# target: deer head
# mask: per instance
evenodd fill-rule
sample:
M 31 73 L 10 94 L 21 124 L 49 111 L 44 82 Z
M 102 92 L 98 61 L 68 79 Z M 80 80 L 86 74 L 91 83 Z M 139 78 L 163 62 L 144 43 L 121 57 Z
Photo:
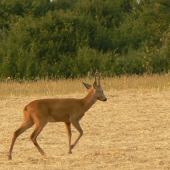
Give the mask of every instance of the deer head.
M 83 82 L 83 83 L 87 89 L 89 89 L 93 88 L 94 89 L 96 94 L 97 100 L 104 101 L 108 100 L 107 99 L 106 96 L 105 96 L 101 86 L 100 84 L 100 80 L 101 74 L 97 71 L 96 70 L 95 77 L 95 83 L 94 81 L 93 86 Z M 98 81 L 97 83 L 97 78 L 96 77 L 98 74 Z

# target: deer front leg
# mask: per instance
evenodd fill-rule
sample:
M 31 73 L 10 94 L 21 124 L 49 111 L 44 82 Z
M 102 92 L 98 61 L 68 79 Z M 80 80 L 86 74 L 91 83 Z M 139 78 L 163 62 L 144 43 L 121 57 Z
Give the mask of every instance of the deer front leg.
M 36 140 L 38 135 L 39 135 L 42 130 L 47 123 L 47 121 L 41 122 L 38 120 L 36 126 L 36 127 L 31 136 L 30 135 L 30 139 L 31 139 L 33 143 L 41 154 L 43 157 L 45 154 L 45 153 L 42 149 L 37 142 L 37 140 Z
M 71 121 L 71 122 L 73 125 L 79 132 L 80 133 L 78 137 L 74 143 L 70 146 L 70 152 L 72 148 L 73 149 L 78 142 L 81 137 L 82 137 L 83 133 L 83 131 L 78 121 Z
M 69 145 L 69 149 L 68 153 L 71 154 L 72 154 L 71 149 L 71 135 L 72 137 L 71 130 L 71 123 L 65 123 L 67 132 L 68 133 Z

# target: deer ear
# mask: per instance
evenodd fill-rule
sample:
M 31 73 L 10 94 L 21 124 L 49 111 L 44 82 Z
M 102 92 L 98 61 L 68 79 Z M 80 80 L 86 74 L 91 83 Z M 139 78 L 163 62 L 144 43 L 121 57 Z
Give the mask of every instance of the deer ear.
M 86 83 L 82 82 L 87 89 L 90 89 L 92 86 Z

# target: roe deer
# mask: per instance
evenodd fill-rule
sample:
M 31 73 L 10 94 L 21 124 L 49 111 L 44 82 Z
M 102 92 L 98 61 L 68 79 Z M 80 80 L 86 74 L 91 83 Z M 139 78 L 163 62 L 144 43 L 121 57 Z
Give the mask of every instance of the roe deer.
M 26 105 L 23 110 L 24 114 L 24 121 L 22 124 L 20 128 L 15 131 L 13 136 L 12 141 L 9 152 L 8 159 L 11 160 L 12 158 L 12 153 L 13 147 L 17 137 L 29 128 L 36 124 L 35 130 L 33 132 L 30 137 L 30 138 L 41 154 L 41 155 L 45 155 L 44 151 L 42 149 L 37 142 L 37 137 L 48 122 L 63 122 L 65 123 L 68 135 L 69 143 L 69 153 L 72 153 L 72 150 L 75 146 L 83 134 L 83 131 L 79 123 L 80 119 L 84 116 L 85 112 L 98 100 L 102 101 L 106 101 L 107 99 L 104 94 L 102 88 L 100 84 L 100 74 L 97 72 L 95 75 L 95 81 L 92 86 L 83 82 L 83 83 L 87 89 L 90 89 L 89 93 L 83 98 L 81 99 L 68 98 L 58 99 L 45 99 L 35 100 Z M 78 130 L 80 134 L 73 144 L 71 146 L 71 124 Z M 98 75 L 98 82 L 97 84 L 96 77 L 97 73 Z

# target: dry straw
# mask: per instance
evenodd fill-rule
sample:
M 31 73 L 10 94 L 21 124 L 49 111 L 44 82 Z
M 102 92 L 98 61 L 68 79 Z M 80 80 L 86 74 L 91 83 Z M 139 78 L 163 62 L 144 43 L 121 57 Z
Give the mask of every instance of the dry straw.
M 8 77 L 6 81 L 1 81 L 0 84 L 0 97 L 11 96 L 55 96 L 73 94 L 82 94 L 86 93 L 86 89 L 84 88 L 82 84 L 82 80 L 89 83 L 93 84 L 93 79 L 86 78 L 84 79 L 77 79 L 71 80 L 73 79 L 49 80 L 27 81 L 19 82 L 10 80 Z M 129 90 L 133 89 L 134 90 L 153 90 L 160 91 L 169 90 L 170 88 L 170 75 L 168 74 L 163 74 L 161 75 L 156 74 L 152 75 L 145 75 L 141 76 L 135 75 L 131 76 L 125 75 L 120 77 L 106 78 L 102 78 L 101 83 L 103 88 L 105 92 L 114 91 Z
M 73 151 L 73 154 L 67 154 L 68 139 L 65 127 L 63 123 L 49 123 L 43 130 L 37 140 L 47 154 L 47 157 L 42 157 L 30 140 L 30 136 L 34 128 L 28 130 L 17 139 L 13 152 L 13 161 L 7 161 L 7 156 L 13 133 L 21 124 L 23 120 L 23 114 L 22 110 L 25 105 L 34 99 L 48 97 L 74 97 L 78 98 L 86 96 L 87 92 L 82 83 L 82 79 L 70 80 L 58 80 L 54 81 L 40 80 L 35 82 L 27 81 L 21 83 L 9 80 L 0 83 L 0 91 L 1 99 L 0 106 L 1 110 L 0 117 L 0 127 L 1 131 L 0 136 L 0 169 L 13 169 L 36 170 L 43 169 L 47 170 L 56 169 L 66 170 L 71 169 L 75 170 L 80 169 L 87 170 L 91 169 L 98 170 L 119 169 L 117 170 L 134 169 L 170 169 L 170 151 L 169 147 L 170 139 L 169 135 L 170 133 L 170 103 L 170 79 L 169 74 L 155 75 L 147 75 L 139 76 L 135 75 L 110 78 L 102 78 L 101 83 L 102 87 L 108 99 L 108 102 L 97 102 L 85 115 L 80 123 L 84 131 L 83 137 Z M 74 141 L 78 134 L 72 126 L 72 136 Z M 92 84 L 94 79 L 85 78 L 83 81 Z

